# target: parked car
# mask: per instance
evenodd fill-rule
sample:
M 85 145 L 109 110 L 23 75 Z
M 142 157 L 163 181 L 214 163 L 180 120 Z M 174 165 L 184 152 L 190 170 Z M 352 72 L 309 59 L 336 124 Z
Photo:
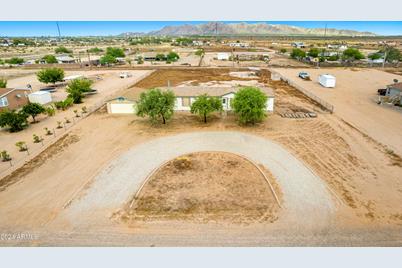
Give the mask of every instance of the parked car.
M 300 72 L 298 76 L 303 79 L 306 80 L 310 80 L 310 76 L 309 73 L 305 72 Z
M 128 78 L 132 76 L 130 73 L 126 72 L 121 72 L 123 73 L 120 73 L 119 77 L 123 79 L 124 78 Z
M 377 91 L 378 95 L 383 96 L 387 95 L 386 94 L 387 89 L 378 89 Z

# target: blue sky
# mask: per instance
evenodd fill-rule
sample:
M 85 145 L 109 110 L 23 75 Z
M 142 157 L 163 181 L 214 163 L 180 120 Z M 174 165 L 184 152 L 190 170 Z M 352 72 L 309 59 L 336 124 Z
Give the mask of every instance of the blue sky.
M 116 35 L 125 32 L 145 32 L 157 30 L 167 25 L 195 24 L 204 23 L 199 21 L 60 21 L 59 24 L 62 36 Z M 402 35 L 402 21 L 311 21 L 267 21 L 267 23 L 274 24 L 284 24 L 312 28 L 324 28 L 327 23 L 327 28 L 346 29 L 373 32 L 380 35 Z M 58 36 L 56 22 L 52 21 L 0 21 L 0 36 Z

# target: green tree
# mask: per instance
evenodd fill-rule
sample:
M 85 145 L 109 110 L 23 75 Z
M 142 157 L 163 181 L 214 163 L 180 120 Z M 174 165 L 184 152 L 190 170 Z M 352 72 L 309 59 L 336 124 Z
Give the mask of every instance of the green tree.
M 56 82 L 63 81 L 64 77 L 64 70 L 60 68 L 47 68 L 41 70 L 37 73 L 37 77 L 39 81 L 44 83 L 46 84 L 51 83 L 55 84 Z
M 247 124 L 249 123 L 254 124 L 261 121 L 265 118 L 266 114 L 265 112 L 266 108 L 267 96 L 259 88 L 253 87 L 244 87 L 237 92 L 232 102 L 232 107 L 239 118 L 240 123 Z
M 45 106 L 44 108 L 41 104 L 35 103 L 28 103 L 22 107 L 22 112 L 27 115 L 32 117 L 34 124 L 36 121 L 36 116 L 42 113 L 45 113 L 46 111 Z
M 113 64 L 117 62 L 117 60 L 114 56 L 106 54 L 105 56 L 104 54 L 104 56 L 100 58 L 100 64 L 103 65 L 108 65 Z
M 109 55 L 115 57 L 115 58 L 120 57 L 125 57 L 125 55 L 123 49 L 119 48 L 109 47 L 106 49 L 106 55 Z
M 401 51 L 396 48 L 392 47 L 389 47 L 383 51 L 386 51 L 386 59 L 384 59 L 388 62 L 397 62 L 401 60 L 402 60 L 402 56 Z
M 136 106 L 137 111 L 137 115 L 142 117 L 149 116 L 152 122 L 156 122 L 157 120 L 161 118 L 164 124 L 171 118 L 174 112 L 175 96 L 173 92 L 169 90 L 163 92 L 159 89 L 154 88 L 140 94 L 140 98 Z
M 343 52 L 342 57 L 345 60 L 353 61 L 356 60 L 360 60 L 365 58 L 364 56 L 358 49 L 354 48 L 348 48 Z
M 7 80 L 2 78 L 0 78 L 0 88 L 6 88 L 7 86 Z
M 372 53 L 374 54 L 370 54 L 368 57 L 369 59 L 374 60 L 382 58 L 382 55 L 379 53 Z
M 104 52 L 102 51 L 104 50 L 97 47 L 93 47 L 95 48 L 91 48 L 86 51 L 89 53 L 98 54 L 102 52 Z
M 172 51 L 168 53 L 166 57 L 167 61 L 171 62 L 175 62 L 180 58 L 178 54 L 175 52 Z
M 5 60 L 5 62 L 9 64 L 13 64 L 18 65 L 24 63 L 24 59 L 16 57 L 13 57 L 13 58 Z
M 66 91 L 68 94 L 68 98 L 71 98 L 75 104 L 82 103 L 82 100 L 85 92 L 89 92 L 91 89 L 92 81 L 87 79 L 73 79 L 68 85 L 66 89 Z
M 55 56 L 53 55 L 47 55 L 42 58 L 47 64 L 51 64 L 58 63 L 58 62 Z
M 28 125 L 27 118 L 28 117 L 25 113 L 21 112 L 17 112 L 13 110 L 11 111 L 7 110 L 3 110 L 5 111 L 0 112 L 0 127 L 9 127 L 10 132 L 17 132 L 22 130 Z
M 222 108 L 222 103 L 220 99 L 215 97 L 211 97 L 206 94 L 205 94 L 196 98 L 196 100 L 192 103 L 191 108 L 191 113 L 196 114 L 203 118 L 204 123 L 207 123 L 207 118 L 210 113 L 217 111 L 222 111 L 223 107 Z
M 314 57 L 315 58 L 319 56 L 320 52 L 321 51 L 317 48 L 311 48 L 308 53 L 308 54 L 310 57 Z
M 293 49 L 290 56 L 291 56 L 291 58 L 295 59 L 299 59 L 299 60 L 305 57 L 306 56 L 306 52 L 300 49 L 296 48 L 294 49 Z
M 280 51 L 282 54 L 286 53 L 287 51 L 287 49 L 285 48 L 281 48 Z
M 141 57 L 140 55 L 137 59 L 137 64 L 143 64 L 144 62 L 142 55 Z
M 167 59 L 165 55 L 162 53 L 160 53 L 155 56 L 156 61 L 163 61 Z
M 204 49 L 200 48 L 202 49 L 198 49 L 195 53 L 195 55 L 200 56 L 204 55 L 205 51 L 204 53 Z
M 72 52 L 72 50 L 70 50 L 63 46 L 58 46 L 60 47 L 55 48 L 55 53 L 58 54 L 71 54 Z

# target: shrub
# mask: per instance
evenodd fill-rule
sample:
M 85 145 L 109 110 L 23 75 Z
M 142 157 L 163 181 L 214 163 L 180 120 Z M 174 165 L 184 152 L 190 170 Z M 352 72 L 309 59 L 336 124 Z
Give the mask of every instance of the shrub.
M 296 48 L 294 49 L 293 49 L 290 56 L 292 57 L 290 58 L 299 59 L 299 60 L 305 57 L 306 55 L 305 51 L 304 51 L 300 49 Z
M 58 46 L 60 47 L 55 48 L 55 53 L 58 54 L 64 54 L 62 53 L 71 54 L 72 52 L 72 50 L 70 50 L 63 46 Z
M 15 145 L 18 147 L 20 152 L 26 151 L 28 150 L 26 142 L 22 141 L 18 141 Z
M 0 88 L 6 88 L 7 86 L 7 80 L 2 78 L 0 78 Z
M 55 56 L 53 55 L 47 55 L 42 58 L 47 64 L 51 64 L 58 63 L 58 62 Z
M 27 117 L 29 117 L 25 114 L 26 113 L 13 111 L 5 110 L 1 112 L 0 113 L 0 127 L 9 127 L 10 132 L 17 132 L 23 130 L 28 124 Z
M 43 141 L 43 138 L 35 134 L 33 134 L 33 142 L 35 143 L 39 143 Z
M 11 157 L 6 150 L 4 150 L 0 152 L 1 157 L 3 162 L 10 161 L 13 159 Z
M 87 79 L 73 79 L 68 85 L 66 89 L 66 90 L 68 94 L 68 98 L 71 98 L 75 104 L 82 103 L 82 100 L 85 92 L 89 92 L 91 89 L 92 81 Z

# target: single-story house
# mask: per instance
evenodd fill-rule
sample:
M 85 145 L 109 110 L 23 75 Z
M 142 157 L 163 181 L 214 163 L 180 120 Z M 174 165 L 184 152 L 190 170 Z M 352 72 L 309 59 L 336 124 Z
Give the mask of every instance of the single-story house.
M 0 111 L 7 109 L 12 110 L 16 110 L 29 103 L 28 95 L 31 91 L 30 89 L 24 88 L 26 89 L 8 88 L 0 88 Z
M 176 97 L 174 109 L 176 111 L 190 111 L 191 104 L 195 101 L 198 96 L 205 94 L 220 98 L 222 102 L 224 111 L 232 111 L 231 102 L 234 98 L 234 94 L 241 88 L 237 87 L 217 87 L 195 86 L 181 86 L 177 87 L 160 87 L 162 91 L 172 90 Z M 136 101 L 133 99 L 137 99 L 139 95 L 127 92 L 123 96 L 107 101 L 107 111 L 111 114 L 133 114 L 135 111 L 135 107 Z M 274 95 L 272 89 L 264 87 L 259 87 L 267 96 L 267 112 L 273 112 L 274 108 Z
M 77 61 L 74 58 L 68 55 L 62 55 L 60 56 L 56 56 L 56 58 L 59 64 L 67 64 L 74 63 Z
M 197 97 L 204 94 L 209 94 L 207 95 L 217 97 L 222 100 L 223 108 L 226 112 L 232 110 L 231 103 L 233 99 L 235 94 L 240 88 L 238 87 L 216 87 L 194 86 L 182 86 L 177 87 L 164 87 L 160 90 L 172 90 L 176 97 L 175 104 L 175 111 L 189 111 L 192 103 L 196 100 Z M 274 97 L 273 90 L 269 88 L 263 87 L 259 88 L 268 96 L 267 103 L 267 112 L 273 112 L 274 108 Z
M 238 47 L 245 48 L 249 47 L 249 43 L 239 42 L 233 42 L 228 44 L 230 45 L 228 46 L 233 47 Z

